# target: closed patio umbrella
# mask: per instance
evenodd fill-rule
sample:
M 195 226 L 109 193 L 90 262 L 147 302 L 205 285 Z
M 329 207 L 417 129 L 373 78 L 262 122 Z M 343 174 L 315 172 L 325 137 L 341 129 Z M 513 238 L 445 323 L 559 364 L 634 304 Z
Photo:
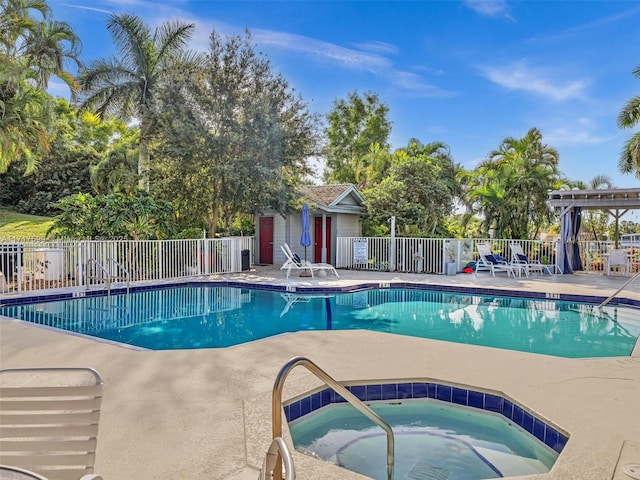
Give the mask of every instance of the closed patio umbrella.
M 307 247 L 311 245 L 311 241 L 309 227 L 309 209 L 307 204 L 305 203 L 302 208 L 302 231 L 300 243 L 305 249 L 305 263 L 307 260 Z

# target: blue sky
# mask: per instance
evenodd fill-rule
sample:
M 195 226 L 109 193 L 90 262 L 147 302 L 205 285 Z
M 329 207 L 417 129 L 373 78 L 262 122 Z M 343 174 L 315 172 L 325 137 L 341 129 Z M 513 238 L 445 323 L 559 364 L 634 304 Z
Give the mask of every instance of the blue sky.
M 544 142 L 559 150 L 561 171 L 570 179 L 588 181 L 599 173 L 611 176 L 617 187 L 638 187 L 640 182 L 632 176 L 619 173 L 617 164 L 621 147 L 632 131 L 618 129 L 616 118 L 625 102 L 640 93 L 640 82 L 631 72 L 640 62 L 640 28 L 640 4 L 636 1 L 492 1 L 488 0 L 387 2 L 379 1 L 289 1 L 271 2 L 188 0 L 49 0 L 56 19 L 69 22 L 83 42 L 83 62 L 112 55 L 115 49 L 105 26 L 109 13 L 135 13 L 153 27 L 168 19 L 177 18 L 197 24 L 191 47 L 205 50 L 213 28 L 221 35 L 239 35 L 248 27 L 259 50 L 266 54 L 273 66 L 310 104 L 311 110 L 325 116 L 336 98 L 345 98 L 350 91 L 375 91 L 390 110 L 392 148 L 404 147 L 412 136 L 425 143 L 439 141 L 449 144 L 454 160 L 470 170 L 506 137 L 522 137 L 533 126 L 541 130 Z

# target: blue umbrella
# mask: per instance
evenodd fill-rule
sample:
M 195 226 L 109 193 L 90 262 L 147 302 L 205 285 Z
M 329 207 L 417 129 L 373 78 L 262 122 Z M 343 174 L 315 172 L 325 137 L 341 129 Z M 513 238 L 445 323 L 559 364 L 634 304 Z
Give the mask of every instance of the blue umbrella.
M 307 259 L 307 255 L 306 248 L 311 245 L 311 241 L 309 227 L 309 206 L 305 203 L 302 208 L 302 232 L 301 237 L 300 244 L 305 247 L 305 263 Z

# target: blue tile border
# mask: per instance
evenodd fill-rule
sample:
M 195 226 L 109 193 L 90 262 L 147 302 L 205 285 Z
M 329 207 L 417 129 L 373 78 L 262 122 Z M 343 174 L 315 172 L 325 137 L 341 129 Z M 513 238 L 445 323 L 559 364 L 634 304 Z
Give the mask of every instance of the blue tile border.
M 368 282 L 347 286 L 307 287 L 290 286 L 284 285 L 271 285 L 258 283 L 234 281 L 187 281 L 181 282 L 139 286 L 131 286 L 129 292 L 133 293 L 143 291 L 187 287 L 227 287 L 246 288 L 279 292 L 312 293 L 351 293 L 381 288 L 381 283 L 387 282 Z M 593 304 L 599 304 L 607 298 L 603 296 L 578 295 L 572 294 L 552 294 L 545 292 L 533 292 L 516 290 L 468 287 L 451 285 L 429 284 L 419 284 L 407 282 L 390 282 L 390 286 L 384 289 L 405 289 L 488 296 L 525 298 L 540 300 L 555 300 L 565 302 L 579 302 Z M 25 297 L 13 297 L 0 299 L 0 306 L 10 306 L 34 303 L 41 303 L 75 298 L 73 292 L 49 294 L 44 293 L 37 295 Z M 617 297 L 608 304 L 612 306 L 626 306 L 640 308 L 640 300 Z M 77 290 L 82 297 L 106 296 L 108 292 L 104 290 Z M 124 294 L 128 292 L 126 288 L 111 289 L 111 294 Z
M 431 399 L 484 410 L 502 415 L 560 454 L 567 442 L 569 437 L 539 418 L 533 413 L 498 394 L 478 391 L 455 386 L 431 382 L 409 382 L 395 383 L 391 382 L 354 385 L 344 385 L 347 389 L 362 401 L 371 401 L 405 399 Z M 294 401 L 283 403 L 284 412 L 288 422 L 294 421 L 312 412 L 330 404 L 345 403 L 345 399 L 329 387 Z

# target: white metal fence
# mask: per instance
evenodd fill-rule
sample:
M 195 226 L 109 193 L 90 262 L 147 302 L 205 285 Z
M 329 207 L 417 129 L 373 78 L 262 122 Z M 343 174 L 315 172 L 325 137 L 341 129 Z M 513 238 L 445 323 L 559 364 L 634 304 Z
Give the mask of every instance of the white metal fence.
M 392 239 L 388 237 L 341 237 L 337 239 L 336 267 L 363 270 L 396 271 L 415 273 L 454 274 L 468 264 L 478 260 L 476 244 L 488 243 L 494 253 L 511 260 L 509 243 L 516 242 L 520 244 L 528 257 L 554 266 L 556 262 L 556 243 L 536 240 L 521 240 L 474 238 L 470 239 L 404 238 L 395 238 L 392 245 Z
M 114 281 L 124 281 L 167 280 L 205 274 L 238 272 L 249 267 L 253 263 L 254 237 L 229 237 L 217 239 L 162 240 L 93 240 L 37 241 L 0 241 L 0 293 L 28 291 L 65 287 L 89 286 Z

